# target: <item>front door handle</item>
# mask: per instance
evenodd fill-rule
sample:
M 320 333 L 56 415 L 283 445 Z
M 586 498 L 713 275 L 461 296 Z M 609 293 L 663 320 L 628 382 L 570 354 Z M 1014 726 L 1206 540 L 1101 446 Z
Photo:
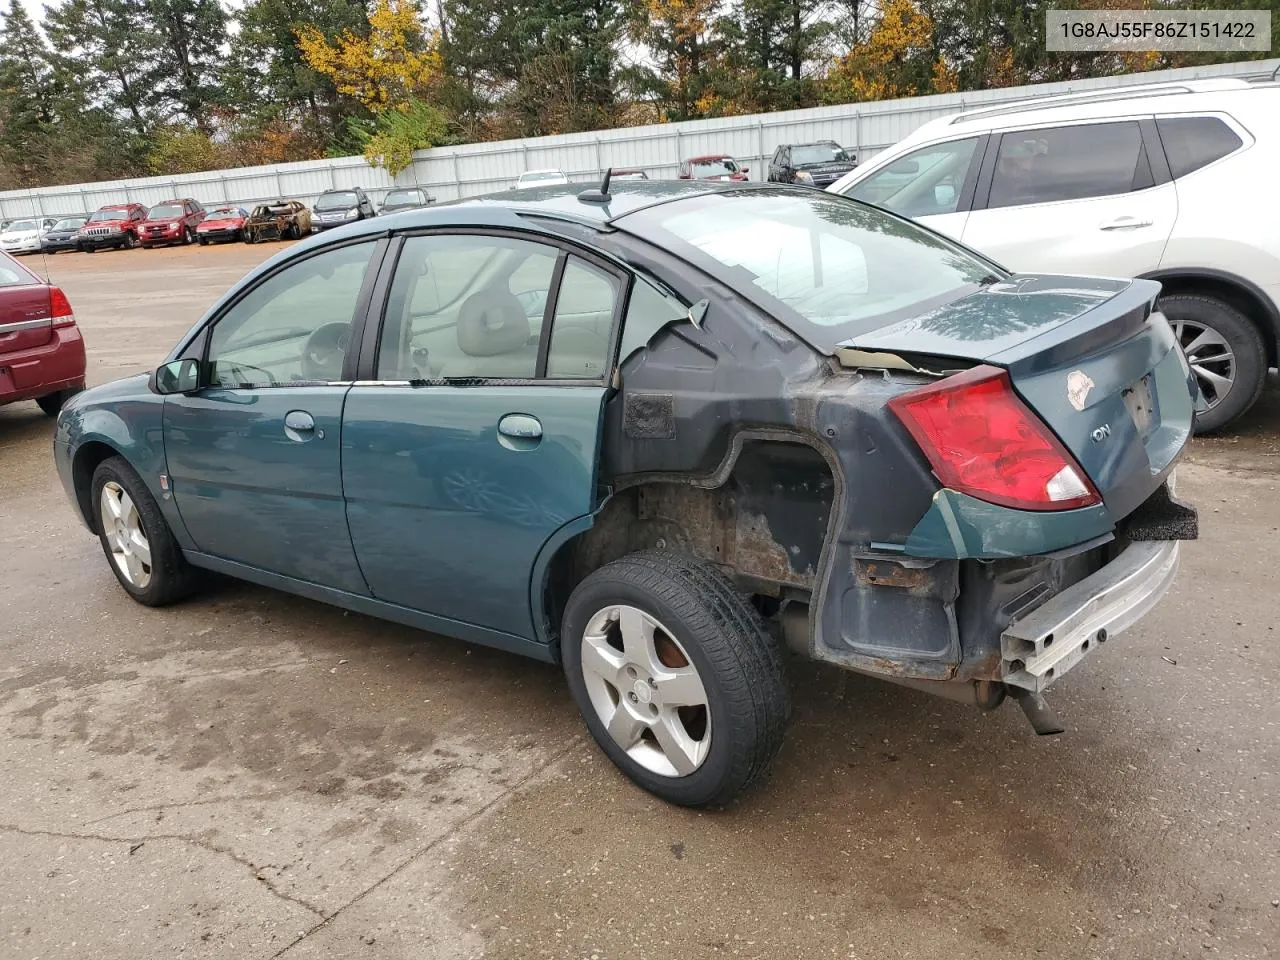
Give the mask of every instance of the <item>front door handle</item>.
M 513 413 L 503 416 L 498 424 L 498 440 L 503 446 L 513 450 L 526 450 L 531 449 L 539 444 L 543 435 L 542 426 L 538 419 L 530 415 Z
M 284 419 L 284 431 L 287 437 L 296 442 L 305 442 L 311 439 L 316 435 L 314 417 L 305 411 L 295 410 L 287 413 Z
M 1153 220 L 1140 220 L 1134 217 L 1128 216 L 1121 216 L 1109 221 L 1105 221 L 1099 225 L 1099 230 L 1110 231 L 1117 230 L 1134 229 L 1152 226 Z

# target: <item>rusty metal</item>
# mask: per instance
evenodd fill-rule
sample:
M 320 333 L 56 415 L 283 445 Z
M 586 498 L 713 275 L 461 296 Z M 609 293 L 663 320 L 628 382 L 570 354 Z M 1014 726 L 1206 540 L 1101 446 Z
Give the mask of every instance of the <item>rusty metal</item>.
M 933 584 L 929 569 L 925 567 L 911 568 L 891 560 L 867 560 L 854 558 L 854 575 L 861 582 L 871 585 L 910 589 L 926 588 Z

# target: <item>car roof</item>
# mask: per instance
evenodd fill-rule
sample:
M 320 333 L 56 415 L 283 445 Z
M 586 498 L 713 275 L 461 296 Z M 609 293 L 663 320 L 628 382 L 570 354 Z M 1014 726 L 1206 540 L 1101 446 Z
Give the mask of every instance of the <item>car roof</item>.
M 1240 97 L 1266 91 L 1280 91 L 1278 85 L 1251 82 L 1242 78 L 1213 78 L 1207 79 L 1102 88 L 1003 103 L 996 103 L 943 116 L 921 126 L 901 142 L 918 142 L 1049 122 L 1101 119 L 1138 113 L 1149 114 L 1225 108 L 1226 104 Z
M 839 146 L 836 140 L 828 139 L 821 139 L 819 140 L 782 144 L 782 146 L 799 147 L 804 146 L 833 144 Z
M 695 156 L 688 158 L 688 162 L 699 162 L 726 159 L 733 159 L 733 155 L 720 153 L 721 154 L 715 154 Z

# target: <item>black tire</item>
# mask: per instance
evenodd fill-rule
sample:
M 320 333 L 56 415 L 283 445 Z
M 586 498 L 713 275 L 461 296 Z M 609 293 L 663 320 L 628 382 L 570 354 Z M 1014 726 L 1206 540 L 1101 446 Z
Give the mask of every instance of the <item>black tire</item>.
M 568 601 L 562 623 L 562 659 L 570 691 L 594 739 L 614 763 L 635 783 L 668 802 L 686 806 L 718 806 L 729 802 L 764 772 L 782 744 L 791 709 L 781 655 L 755 609 L 716 568 L 691 556 L 662 551 L 649 551 L 623 557 L 591 573 L 575 588 Z M 581 666 L 581 639 L 589 621 L 598 611 L 615 604 L 627 604 L 652 615 L 672 632 L 698 672 L 708 699 L 711 740 L 706 757 L 695 770 L 684 776 L 664 776 L 639 765 L 611 737 L 590 699 Z
M 203 246 L 208 244 L 207 238 L 203 237 L 198 237 L 198 244 Z
M 1235 359 L 1235 379 L 1229 389 L 1207 410 L 1195 416 L 1195 433 L 1204 434 L 1221 430 L 1249 410 L 1258 399 L 1264 387 L 1267 368 L 1266 351 L 1260 331 L 1249 319 L 1232 306 L 1211 296 L 1179 293 L 1160 297 L 1158 308 L 1177 330 L 1182 321 L 1213 330 L 1227 342 Z M 1183 347 L 1187 346 L 1191 336 L 1184 332 Z
M 79 392 L 84 387 L 66 389 L 37 398 L 36 401 L 42 412 L 51 417 L 57 416 L 67 399 Z
M 123 457 L 115 456 L 105 460 L 95 469 L 91 482 L 91 504 L 99 537 L 108 565 L 126 592 L 139 603 L 154 607 L 169 605 L 190 596 L 198 585 L 198 572 L 186 562 L 155 500 L 138 475 Z M 115 482 L 123 488 L 135 505 L 151 552 L 150 579 L 144 588 L 138 588 L 123 575 L 114 560 L 101 515 L 101 491 L 108 482 Z
M 251 231 L 244 231 L 244 242 L 247 244 L 252 244 L 256 243 L 256 235 Z
M 97 252 L 97 245 L 87 244 L 82 247 L 82 251 L 86 253 L 92 254 Z
M 133 233 L 126 233 L 122 245 L 122 249 L 127 249 L 131 250 L 139 246 L 139 240 Z
M 194 231 L 188 226 L 184 231 L 183 245 L 189 245 L 195 243 L 196 239 Z

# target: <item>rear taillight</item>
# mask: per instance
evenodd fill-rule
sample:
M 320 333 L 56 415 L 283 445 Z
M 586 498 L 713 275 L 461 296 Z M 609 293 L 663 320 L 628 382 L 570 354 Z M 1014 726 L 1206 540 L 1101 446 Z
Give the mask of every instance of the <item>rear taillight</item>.
M 54 327 L 65 327 L 74 326 L 76 322 L 73 310 L 68 299 L 61 289 L 52 285 L 49 289 L 50 303 L 50 313 Z
M 1071 455 L 1041 420 L 1030 411 L 1015 394 L 1005 371 L 989 366 L 979 366 L 889 400 L 889 406 L 923 450 L 940 482 L 946 487 L 991 503 L 1026 510 L 1061 510 L 1099 503 L 1101 497 Z

